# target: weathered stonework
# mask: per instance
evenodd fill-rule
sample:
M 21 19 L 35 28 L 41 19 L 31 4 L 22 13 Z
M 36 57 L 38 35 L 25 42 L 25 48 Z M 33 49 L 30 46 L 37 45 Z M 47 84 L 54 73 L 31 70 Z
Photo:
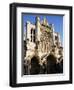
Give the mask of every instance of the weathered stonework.
M 48 24 L 47 20 L 44 18 L 43 22 L 42 20 L 41 22 L 39 17 L 36 17 L 36 21 L 35 25 L 28 21 L 27 20 L 26 30 L 27 28 L 26 32 L 27 30 L 26 40 L 27 44 L 26 42 L 27 46 L 26 55 L 25 59 L 27 60 L 27 59 L 31 60 L 32 57 L 36 55 L 37 56 L 40 58 L 41 61 L 42 56 L 47 55 L 51 52 L 53 46 L 55 45 L 57 49 L 61 46 L 61 42 L 59 33 L 55 32 L 54 25 L 52 24 Z M 56 54 L 58 53 L 56 52 L 55 52 Z

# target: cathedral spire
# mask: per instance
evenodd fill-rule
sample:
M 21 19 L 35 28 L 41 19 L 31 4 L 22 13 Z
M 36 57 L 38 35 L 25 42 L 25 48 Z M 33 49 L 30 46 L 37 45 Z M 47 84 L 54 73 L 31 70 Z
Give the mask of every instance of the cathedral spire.
M 46 17 L 44 15 L 43 22 L 45 26 L 47 22 L 46 20 Z
M 43 20 L 43 24 L 47 26 L 49 26 L 48 22 L 47 21 L 46 16 L 44 16 Z

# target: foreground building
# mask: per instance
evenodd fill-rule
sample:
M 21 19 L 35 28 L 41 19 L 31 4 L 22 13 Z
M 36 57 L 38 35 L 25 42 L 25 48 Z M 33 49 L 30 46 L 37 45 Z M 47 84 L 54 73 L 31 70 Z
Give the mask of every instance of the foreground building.
M 24 44 L 26 48 L 24 51 L 26 52 L 24 52 L 25 56 L 24 54 L 24 60 L 29 60 L 31 63 L 31 59 L 35 56 L 37 56 L 39 58 L 39 62 L 41 65 L 43 59 L 44 61 L 46 56 L 47 57 L 50 53 L 52 50 L 54 45 L 56 48 L 56 50 L 54 54 L 57 56 L 59 48 L 60 46 L 61 48 L 61 43 L 60 36 L 58 32 L 55 32 L 54 25 L 53 24 L 49 24 L 46 19 L 45 17 L 41 22 L 39 17 L 36 17 L 36 22 L 37 23 L 33 24 L 29 21 L 27 21 L 26 26 L 26 30 L 25 41 L 24 39 L 25 44 Z

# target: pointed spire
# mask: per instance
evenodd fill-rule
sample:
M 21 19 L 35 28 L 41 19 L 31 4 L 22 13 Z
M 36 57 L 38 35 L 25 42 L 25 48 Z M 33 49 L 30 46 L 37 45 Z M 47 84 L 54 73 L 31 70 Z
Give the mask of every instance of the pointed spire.
M 37 15 L 36 17 L 37 21 L 40 21 L 40 19 Z
M 43 20 L 43 24 L 49 26 L 48 22 L 47 21 L 46 16 L 44 16 Z
M 43 21 L 44 25 L 46 25 L 46 18 L 45 15 Z

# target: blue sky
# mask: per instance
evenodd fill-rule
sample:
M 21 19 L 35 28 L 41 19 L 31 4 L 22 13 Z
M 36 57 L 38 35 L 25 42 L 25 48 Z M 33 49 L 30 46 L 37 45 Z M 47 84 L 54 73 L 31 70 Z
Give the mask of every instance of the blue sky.
M 26 22 L 29 21 L 34 24 L 35 24 L 36 20 L 35 22 L 35 17 L 38 16 L 39 16 L 41 22 L 41 19 L 42 21 L 45 16 L 49 24 L 54 24 L 55 33 L 56 32 L 58 32 L 59 33 L 61 37 L 61 41 L 63 42 L 63 16 L 61 15 L 45 15 L 41 14 L 43 15 L 40 15 L 36 14 L 38 15 L 34 14 L 22 14 L 23 24 L 23 26 L 25 26 Z M 24 27 L 24 28 L 24 32 L 26 32 L 26 27 Z

